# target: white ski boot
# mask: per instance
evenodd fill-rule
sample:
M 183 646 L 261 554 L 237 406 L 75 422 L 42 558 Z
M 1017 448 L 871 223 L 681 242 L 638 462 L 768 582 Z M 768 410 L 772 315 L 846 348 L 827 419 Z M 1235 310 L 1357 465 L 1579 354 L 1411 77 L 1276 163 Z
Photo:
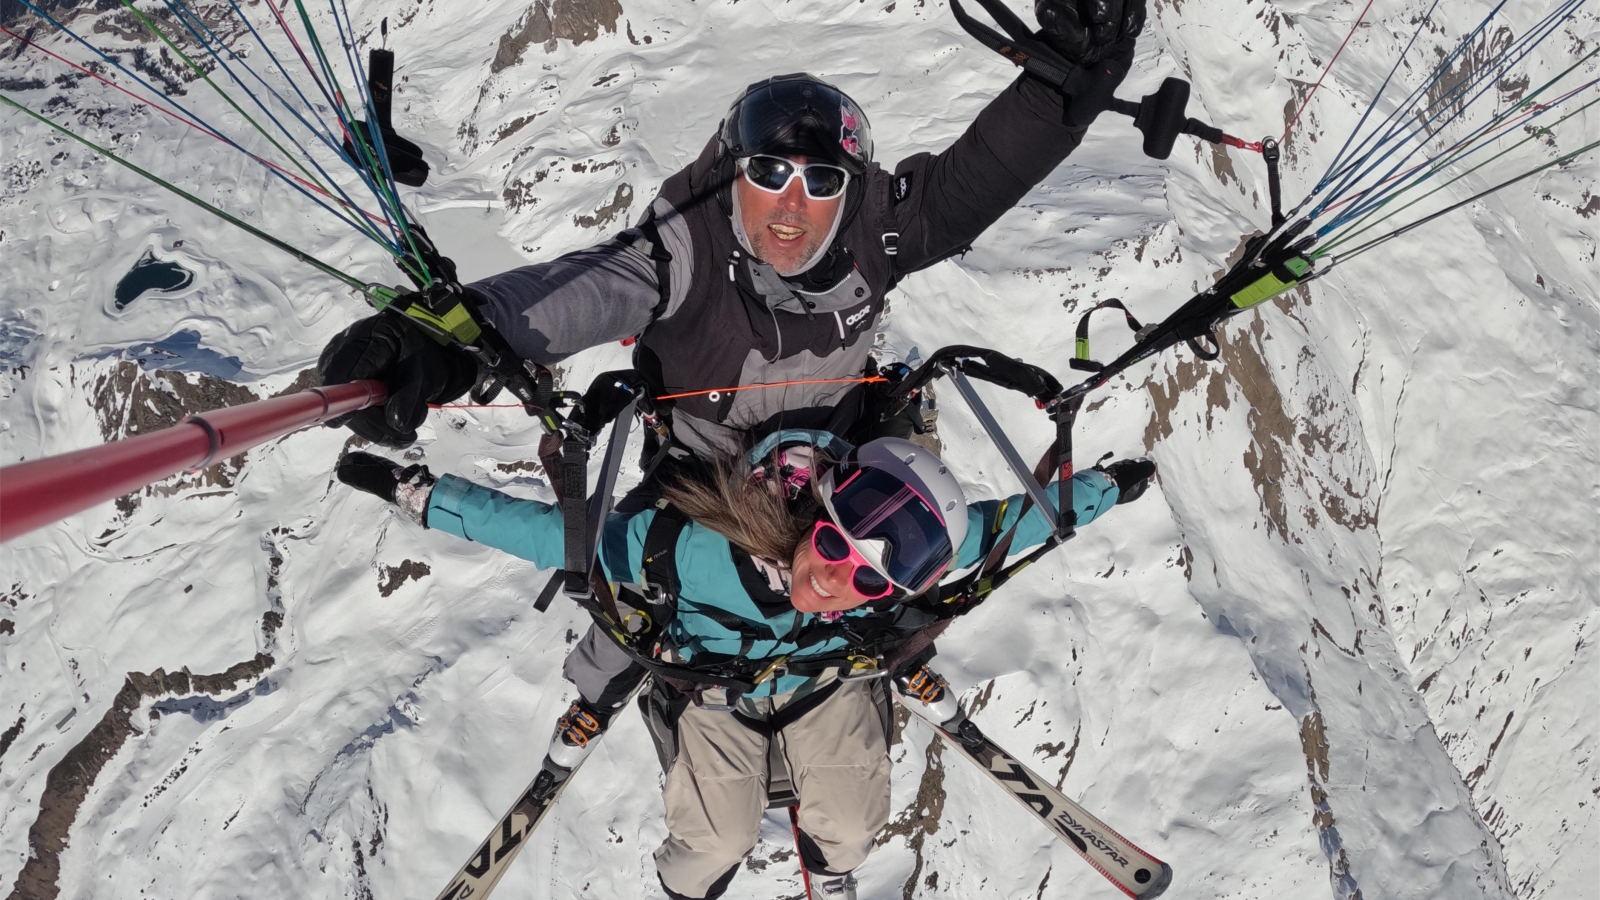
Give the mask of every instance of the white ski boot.
M 857 900 L 857 882 L 852 872 L 848 872 L 842 875 L 817 877 L 812 881 L 812 892 L 814 900 Z
M 568 710 L 558 721 L 549 748 L 547 759 L 563 769 L 570 770 L 576 767 L 593 749 L 597 740 L 606 729 L 614 713 L 599 710 L 580 697 L 572 703 Z

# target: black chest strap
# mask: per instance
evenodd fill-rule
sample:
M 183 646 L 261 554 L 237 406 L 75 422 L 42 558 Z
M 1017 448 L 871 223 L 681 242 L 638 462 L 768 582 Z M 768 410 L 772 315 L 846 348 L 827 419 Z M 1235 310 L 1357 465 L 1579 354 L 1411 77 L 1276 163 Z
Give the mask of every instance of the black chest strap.
M 682 588 L 678 577 L 676 550 L 679 537 L 690 520 L 676 508 L 663 500 L 657 502 L 656 513 L 646 531 L 642 555 L 644 598 L 654 606 L 675 611 Z

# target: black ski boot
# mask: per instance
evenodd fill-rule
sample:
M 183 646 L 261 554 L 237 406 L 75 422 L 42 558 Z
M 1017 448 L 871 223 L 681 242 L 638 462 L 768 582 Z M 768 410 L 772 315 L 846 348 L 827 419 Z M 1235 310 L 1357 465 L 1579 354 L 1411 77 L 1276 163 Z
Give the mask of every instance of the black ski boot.
M 1094 466 L 1096 470 L 1105 474 L 1119 489 L 1118 505 L 1132 502 L 1144 494 L 1156 470 L 1155 462 L 1147 457 L 1136 457 L 1128 459 L 1116 461 L 1106 466 Z
M 599 709 L 581 697 L 572 703 L 567 712 L 558 720 L 547 756 L 548 760 L 567 770 L 574 768 L 584 759 L 593 748 L 595 743 L 607 728 L 615 710 L 606 711 Z

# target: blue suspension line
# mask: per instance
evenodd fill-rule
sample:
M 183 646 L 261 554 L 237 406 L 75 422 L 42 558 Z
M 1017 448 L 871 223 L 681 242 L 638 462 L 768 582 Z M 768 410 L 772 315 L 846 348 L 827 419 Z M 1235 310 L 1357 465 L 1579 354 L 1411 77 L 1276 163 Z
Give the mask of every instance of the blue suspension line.
M 333 152 L 337 157 L 361 176 L 363 181 L 367 180 L 366 171 L 345 154 L 337 138 L 316 113 L 315 107 L 301 90 L 296 79 L 291 76 L 282 62 L 265 40 L 239 8 L 235 0 L 227 0 L 236 16 L 252 34 L 258 44 L 276 67 L 282 77 L 290 86 L 316 123 L 308 122 L 286 101 L 273 90 L 273 95 Z M 327 101 L 330 107 L 334 106 L 333 100 L 312 71 L 312 80 Z M 243 61 L 239 60 L 264 86 L 268 83 Z
M 1497 128 L 1506 121 L 1525 112 L 1534 98 L 1582 64 L 1582 59 L 1511 107 L 1437 155 L 1418 164 L 1416 168 L 1386 185 L 1381 181 L 1370 189 L 1371 194 L 1357 194 L 1358 201 L 1322 226 L 1318 233 L 1323 234 L 1379 206 L 1396 196 L 1417 186 L 1444 168 L 1458 163 L 1477 152 L 1491 146 L 1505 134 L 1497 135 L 1488 140 L 1478 141 L 1481 136 Z M 1535 109 L 1524 121 L 1529 123 L 1555 109 L 1600 81 L 1592 80 Z M 1598 49 L 1585 56 L 1584 60 L 1600 53 Z
M 340 0 L 338 6 L 343 8 L 344 22 L 340 21 L 340 9 L 335 7 L 334 0 L 329 0 L 330 10 L 333 14 L 347 61 L 351 68 L 367 112 L 367 135 L 375 150 L 386 188 L 392 194 L 395 216 L 399 223 L 398 240 L 410 245 L 409 229 L 382 135 L 367 73 L 354 48 L 354 29 L 349 17 L 347 6 Z M 431 276 L 423 263 L 424 274 Z
M 1429 132 L 1435 133 L 1466 114 L 1466 110 L 1480 99 L 1505 73 L 1524 59 L 1566 20 L 1583 0 L 1569 1 L 1542 21 L 1494 60 L 1430 105 L 1429 109 L 1443 108 L 1407 132 L 1404 139 L 1362 174 L 1368 175 L 1403 146 L 1409 144 L 1412 148 L 1379 177 L 1371 192 L 1341 211 L 1331 224 L 1338 224 L 1360 215 L 1424 177 L 1414 174 L 1433 160 L 1427 158 L 1412 173 L 1385 184 L 1419 153 L 1425 152 Z M 1470 133 L 1464 140 L 1471 140 L 1491 128 L 1504 113 Z M 1434 123 L 1449 109 L 1455 110 L 1435 127 Z M 1477 90 L 1464 100 L 1455 95 L 1468 93 L 1475 86 Z
M 228 145 L 249 157 L 256 157 L 228 136 L 212 126 L 203 118 L 184 106 L 165 92 L 157 88 L 94 45 L 84 39 L 29 0 L 20 0 L 25 6 L 82 45 L 156 95 L 163 98 Z M 334 216 L 359 231 L 359 226 L 331 207 L 295 181 L 276 169 L 266 166 L 272 174 Z M 392 248 L 375 238 L 390 253 L 398 253 L 398 247 Z
M 1570 17 L 1571 11 L 1585 0 L 1568 0 L 1564 8 L 1558 8 L 1503 51 L 1489 64 L 1479 68 L 1425 108 L 1424 113 L 1431 113 L 1419 124 L 1414 125 L 1401 137 L 1400 145 L 1406 144 L 1424 131 L 1436 132 L 1465 114 L 1467 109 L 1489 89 L 1509 69 L 1519 63 L 1565 20 Z M 1423 88 L 1431 88 L 1444 73 L 1440 72 Z M 1478 85 L 1482 85 L 1471 97 L 1463 100 L 1462 96 Z M 1471 45 L 1471 36 L 1457 48 L 1463 51 Z M 1442 123 L 1437 120 L 1451 109 L 1455 110 Z M 1403 159 L 1395 168 L 1405 163 Z
M 1395 130 L 1402 127 L 1409 111 L 1449 69 L 1475 38 L 1509 0 L 1501 0 L 1488 15 L 1437 64 L 1419 86 L 1412 90 L 1352 151 L 1352 158 L 1345 161 L 1339 169 L 1331 168 L 1320 183 L 1337 182 L 1336 186 L 1308 216 L 1313 219 L 1330 203 L 1340 199 L 1347 189 L 1369 172 L 1372 167 L 1367 165 L 1372 156 L 1394 139 Z M 1382 97 L 1374 96 L 1373 105 Z M 1420 23 L 1419 32 L 1426 24 Z
M 304 49 L 299 47 L 288 27 L 287 21 L 275 7 L 274 16 L 306 66 L 311 79 L 333 112 L 343 131 L 352 140 L 352 152 L 356 149 L 348 122 L 342 113 L 341 102 L 330 90 L 324 79 L 319 77 Z M 342 145 L 333 140 L 324 139 L 332 151 L 356 172 L 377 201 L 387 227 L 398 236 L 398 232 L 383 195 L 365 167 L 343 151 Z M 228 0 L 230 7 L 250 31 L 309 110 L 315 111 L 315 107 L 305 96 L 298 84 L 233 0 Z M 301 22 L 307 33 L 307 42 L 316 53 L 319 65 L 323 66 L 325 76 L 331 78 L 331 73 L 327 69 L 312 27 L 301 6 L 297 1 L 296 5 L 301 14 Z
M 1376 91 L 1357 124 L 1352 130 L 1330 164 L 1326 172 L 1313 188 L 1307 198 L 1316 196 L 1329 182 L 1340 165 L 1345 154 L 1375 108 L 1404 59 L 1423 30 L 1430 23 L 1432 14 L 1441 0 L 1433 0 L 1432 4 L 1407 43 L 1395 60 L 1394 65 Z
M 1505 4 L 1506 0 L 1502 0 L 1483 20 L 1429 71 L 1429 75 L 1401 101 L 1383 120 L 1375 125 L 1374 130 L 1360 141 L 1349 158 L 1345 159 L 1337 169 L 1331 168 L 1323 180 L 1337 183 L 1313 215 L 1327 204 L 1344 196 L 1346 190 L 1366 174 L 1373 156 L 1393 141 L 1398 131 L 1405 128 L 1410 112 L 1436 83 L 1443 77 Z M 1375 97 L 1373 103 L 1377 102 L 1382 97 Z M 1425 26 L 1419 23 L 1419 30 Z
M 309 15 L 301 0 L 294 1 L 307 35 L 329 89 L 333 91 L 333 108 L 346 134 L 350 137 L 353 153 L 359 160 L 362 142 L 350 114 L 350 110 L 339 89 L 338 80 L 309 20 Z M 368 184 L 384 213 L 386 220 L 393 224 L 392 215 L 400 215 L 399 211 L 390 208 L 391 199 L 376 180 L 377 173 L 369 173 L 373 178 Z
M 1483 162 L 1466 170 L 1406 204 L 1394 210 L 1363 228 L 1363 223 L 1383 210 L 1383 204 L 1379 204 L 1353 222 L 1347 220 L 1330 222 L 1317 230 L 1315 234 L 1319 241 L 1329 236 L 1331 232 L 1338 231 L 1333 242 L 1335 246 L 1371 228 L 1447 187 L 1481 167 L 1539 136 L 1551 136 L 1554 130 L 1567 120 L 1600 102 L 1600 96 L 1547 126 L 1543 126 Z M 1468 153 L 1463 153 L 1454 159 L 1442 161 L 1430 170 L 1430 175 L 1461 161 Z M 1600 82 L 1598 78 L 1570 93 L 1563 99 L 1567 99 Z M 1485 142 L 1470 149 L 1469 153 L 1492 145 Z M 1540 114 L 1555 108 L 1555 103 L 1540 110 Z M 1418 180 L 1408 187 L 1420 187 L 1424 181 Z M 1400 194 L 1396 194 L 1389 199 L 1396 199 Z
M 1449 70 L 1505 4 L 1506 0 L 1502 0 L 1479 24 L 1453 47 L 1450 52 L 1431 68 L 1427 77 L 1402 100 L 1356 147 L 1352 158 L 1343 160 L 1340 167 L 1331 167 L 1324 180 L 1330 181 L 1337 177 L 1348 175 L 1352 168 L 1360 165 L 1360 161 L 1393 138 L 1396 128 L 1408 118 L 1408 113 Z M 1423 21 L 1407 46 L 1408 51 L 1428 23 Z M 1380 95 L 1373 98 L 1374 105 L 1381 99 Z M 1371 147 L 1367 146 L 1375 139 L 1378 143 Z M 1402 56 L 1397 65 L 1404 61 Z
M 1392 164 L 1373 187 L 1364 192 L 1359 202 L 1339 214 L 1347 220 L 1351 214 L 1358 215 L 1384 195 L 1392 195 L 1407 182 L 1404 176 L 1395 184 L 1383 184 L 1418 154 L 1426 151 L 1427 134 L 1435 133 L 1461 117 L 1509 69 L 1519 63 L 1567 18 L 1583 0 L 1569 0 L 1488 63 L 1452 87 L 1418 114 L 1421 122 L 1408 124 L 1406 118 L 1398 118 L 1377 146 L 1354 162 L 1339 188 L 1322 201 L 1312 212 L 1313 217 L 1347 194 L 1346 188 L 1369 176 L 1408 145 L 1412 148 Z M 1449 61 L 1471 45 L 1475 37 L 1487 24 L 1487 20 L 1459 43 L 1456 50 L 1411 97 L 1416 98 L 1436 84 L 1447 71 Z M 1375 160 L 1371 157 L 1386 145 L 1390 145 Z M 1397 116 L 1407 111 L 1403 105 Z
M 313 131 L 328 149 L 353 170 L 372 193 L 377 197 L 378 191 L 366 169 L 344 152 L 342 145 L 316 114 L 314 105 L 308 100 L 295 79 L 289 75 L 285 66 L 239 8 L 234 0 L 227 0 L 237 17 L 242 21 L 277 68 L 284 80 L 289 83 L 301 101 L 317 120 L 317 124 L 323 128 L 321 132 L 301 118 L 302 124 Z M 387 209 L 383 206 L 380 198 L 380 209 L 387 227 L 395 236 L 398 248 L 399 233 Z M 311 71 L 312 80 L 332 108 L 338 108 L 327 89 L 317 77 L 315 72 Z M 279 102 L 294 112 L 293 106 L 278 96 Z
M 213 31 L 181 0 L 163 0 L 164 4 L 216 61 L 235 83 L 262 111 L 287 139 L 331 186 L 350 207 L 359 213 L 359 207 L 343 189 L 311 155 L 295 136 L 277 118 L 272 112 L 221 57 L 213 46 L 213 42 L 223 49 L 256 78 L 281 103 L 299 119 L 298 113 L 284 101 L 281 96 L 261 79 L 248 64 L 229 49 Z M 190 24 L 192 19 L 206 32 L 204 37 Z M 362 231 L 371 234 L 372 228 L 361 222 L 358 226 Z M 301 124 L 311 127 L 300 117 Z

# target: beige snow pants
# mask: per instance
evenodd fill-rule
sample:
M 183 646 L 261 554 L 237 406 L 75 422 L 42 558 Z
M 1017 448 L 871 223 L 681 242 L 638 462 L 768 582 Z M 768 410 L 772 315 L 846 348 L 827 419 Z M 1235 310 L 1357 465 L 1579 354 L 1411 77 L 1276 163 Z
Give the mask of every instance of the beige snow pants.
M 654 854 L 661 881 L 671 892 L 686 898 L 703 898 L 723 891 L 735 869 L 755 845 L 767 799 L 768 736 L 730 714 L 689 707 L 678 721 L 679 752 L 663 787 L 668 837 Z M 828 872 L 843 873 L 862 864 L 889 816 L 890 764 L 881 721 L 867 682 L 850 682 L 770 738 L 778 741 L 796 782 L 799 827 L 826 859 Z

